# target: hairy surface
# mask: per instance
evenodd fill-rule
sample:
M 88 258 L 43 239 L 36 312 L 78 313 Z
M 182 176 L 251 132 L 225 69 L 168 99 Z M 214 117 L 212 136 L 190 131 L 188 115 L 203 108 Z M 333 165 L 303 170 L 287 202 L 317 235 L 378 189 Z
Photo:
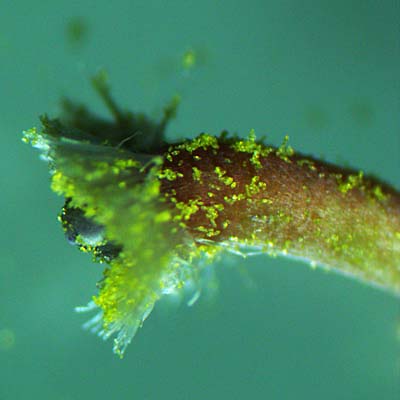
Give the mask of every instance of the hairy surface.
M 52 178 L 52 189 L 67 200 L 59 217 L 68 240 L 83 251 L 92 254 L 94 261 L 107 264 L 96 294 L 86 307 L 79 307 L 79 311 L 97 311 L 96 315 L 85 325 L 104 338 L 115 335 L 114 351 L 121 356 L 134 335 L 161 296 L 182 291 L 186 286 L 195 287 L 194 300 L 200 291 L 202 270 L 224 250 L 243 255 L 265 253 L 273 256 L 286 255 L 308 261 L 310 265 L 333 269 L 400 295 L 400 194 L 389 186 L 360 172 L 340 168 L 294 152 L 285 139 L 280 147 L 275 148 L 256 140 L 253 130 L 246 138 L 202 134 L 193 139 L 171 144 L 165 142 L 163 133 L 168 120 L 175 115 L 177 100 L 168 105 L 160 122 L 153 122 L 144 115 L 120 111 L 110 95 L 103 76 L 96 76 L 92 82 L 113 114 L 114 122 L 101 119 L 71 101 L 64 101 L 64 115 L 59 119 L 41 118 L 42 128 L 25 131 L 23 140 L 38 148 L 49 165 Z

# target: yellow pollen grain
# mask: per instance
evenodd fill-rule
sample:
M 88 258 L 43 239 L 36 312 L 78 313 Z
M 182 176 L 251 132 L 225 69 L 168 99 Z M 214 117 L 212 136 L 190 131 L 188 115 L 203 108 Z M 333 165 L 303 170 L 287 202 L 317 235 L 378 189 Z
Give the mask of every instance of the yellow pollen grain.
M 192 176 L 194 181 L 202 182 L 201 175 L 202 177 L 202 173 L 201 170 L 196 167 L 192 167 Z

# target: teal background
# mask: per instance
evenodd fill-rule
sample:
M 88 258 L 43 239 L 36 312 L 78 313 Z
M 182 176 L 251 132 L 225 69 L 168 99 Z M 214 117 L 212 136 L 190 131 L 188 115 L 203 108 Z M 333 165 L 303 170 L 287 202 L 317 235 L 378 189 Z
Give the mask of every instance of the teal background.
M 63 201 L 50 191 L 47 165 L 37 159 L 39 154 L 21 142 L 21 131 L 38 124 L 38 115 L 45 112 L 56 116 L 60 96 L 68 95 L 87 104 L 104 116 L 107 112 L 88 84 L 88 77 L 103 66 L 109 73 L 115 97 L 125 106 L 157 116 L 168 99 L 178 91 L 183 96 L 178 116 L 168 127 L 168 138 L 192 137 L 203 131 L 215 134 L 224 129 L 244 135 L 252 128 L 276 145 L 288 133 L 295 149 L 364 170 L 400 187 L 399 135 L 400 85 L 399 1 L 291 1 L 287 0 L 251 1 L 8 1 L 0 0 L 0 74 L 1 186 L 0 341 L 0 400 L 33 399 L 71 400 L 86 399 L 400 399 L 399 299 L 338 275 L 316 271 L 290 260 L 255 257 L 244 260 L 228 257 L 216 266 L 220 285 L 218 296 L 202 298 L 191 308 L 166 301 L 158 306 L 134 339 L 122 361 L 112 354 L 111 345 L 80 329 L 87 316 L 73 313 L 73 307 L 87 303 L 101 274 L 101 268 L 66 242 L 56 217 Z M 83 43 L 72 43 L 65 31 L 72 18 L 81 17 L 88 29 Z M 186 74 L 178 64 L 183 53 L 191 48 L 199 51 L 199 66 Z

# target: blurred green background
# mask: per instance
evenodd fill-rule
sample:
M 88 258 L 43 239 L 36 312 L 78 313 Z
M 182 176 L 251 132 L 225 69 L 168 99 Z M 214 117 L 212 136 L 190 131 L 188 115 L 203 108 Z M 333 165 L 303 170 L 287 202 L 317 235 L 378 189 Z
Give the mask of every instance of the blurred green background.
M 286 133 L 295 149 L 373 173 L 400 188 L 399 72 L 400 68 L 399 1 L 314 1 L 310 0 L 188 1 L 0 1 L 0 109 L 1 148 L 0 379 L 0 400 L 33 399 L 71 400 L 86 399 L 394 399 L 400 399 L 399 298 L 333 274 L 310 270 L 308 266 L 288 260 L 257 257 L 244 260 L 228 257 L 216 266 L 220 287 L 217 297 L 200 299 L 192 308 L 163 301 L 156 309 L 135 338 L 122 362 L 111 352 L 111 345 L 80 329 L 87 316 L 73 313 L 73 307 L 88 302 L 103 268 L 67 244 L 56 218 L 63 201 L 50 192 L 47 165 L 37 159 L 39 154 L 21 142 L 21 131 L 38 124 L 38 115 L 45 112 L 55 117 L 59 110 L 59 100 L 64 94 L 86 103 L 101 114 L 108 115 L 87 81 L 102 66 L 109 72 L 114 95 L 125 106 L 157 116 L 168 99 L 178 91 L 183 97 L 178 116 L 168 127 L 168 138 L 192 137 L 203 131 L 216 134 L 225 129 L 245 135 L 253 127 L 259 136 L 266 134 L 270 143 L 279 144 Z M 181 67 L 182 55 L 192 48 L 198 55 L 198 65 L 188 71 Z

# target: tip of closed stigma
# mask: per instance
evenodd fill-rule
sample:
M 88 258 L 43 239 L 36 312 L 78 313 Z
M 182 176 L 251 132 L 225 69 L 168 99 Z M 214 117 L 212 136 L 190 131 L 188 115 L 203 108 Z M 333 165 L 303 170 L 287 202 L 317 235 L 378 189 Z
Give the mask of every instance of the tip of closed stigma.
M 261 253 L 288 256 L 343 273 L 396 294 L 400 294 L 400 194 L 388 185 L 366 176 L 361 172 L 345 169 L 294 152 L 286 136 L 280 148 L 269 146 L 258 140 L 253 129 L 245 139 L 229 135 L 225 132 L 218 136 L 203 133 L 193 139 L 167 144 L 163 134 L 168 121 L 175 116 L 179 98 L 175 98 L 166 108 L 161 122 L 155 122 L 142 115 L 121 110 L 111 96 L 105 75 L 101 73 L 91 81 L 113 115 L 112 122 L 99 118 L 83 107 L 68 100 L 64 101 L 64 113 L 59 119 L 41 118 L 42 128 L 25 131 L 23 139 L 41 151 L 42 158 L 49 162 L 52 189 L 66 200 L 59 218 L 68 240 L 82 251 L 91 254 L 96 262 L 106 264 L 103 278 L 98 284 L 98 292 L 86 307 L 79 307 L 76 311 L 95 312 L 94 317 L 84 326 L 105 339 L 114 336 L 114 352 L 122 357 L 128 345 L 151 311 L 157 300 L 165 294 L 184 293 L 186 288 L 194 293 L 191 303 L 197 299 L 202 287 L 210 283 L 206 272 L 215 258 L 225 251 L 244 256 Z

